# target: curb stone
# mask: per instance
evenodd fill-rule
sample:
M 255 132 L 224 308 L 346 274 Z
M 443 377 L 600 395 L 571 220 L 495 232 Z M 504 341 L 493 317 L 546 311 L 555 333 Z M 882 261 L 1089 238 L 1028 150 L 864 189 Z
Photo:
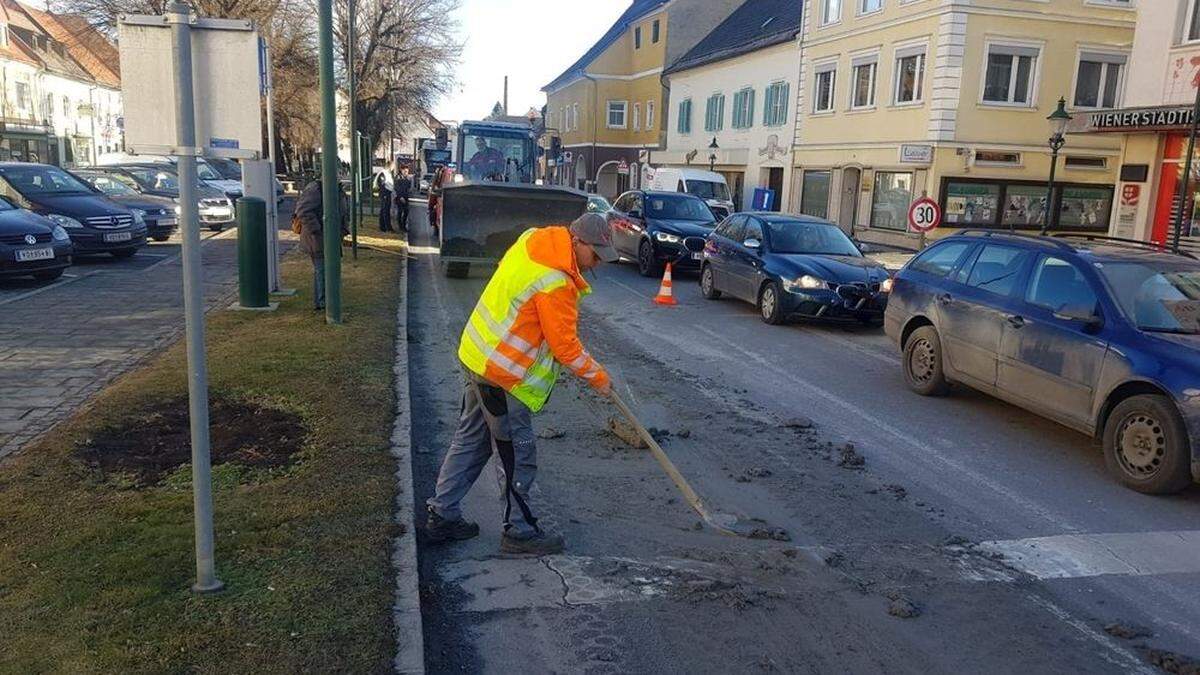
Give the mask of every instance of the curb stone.
M 392 560 L 396 578 L 393 621 L 397 644 L 393 665 L 394 672 L 403 675 L 425 675 L 422 617 L 419 592 L 419 572 L 416 548 L 416 516 L 414 502 L 408 360 L 407 312 L 408 308 L 408 250 L 406 241 L 403 269 L 398 291 L 401 300 L 397 312 L 397 327 L 394 368 L 395 396 L 396 400 L 395 419 L 391 440 L 391 454 L 396 460 L 397 493 L 395 507 L 395 522 L 400 526 L 399 534 L 393 545 Z

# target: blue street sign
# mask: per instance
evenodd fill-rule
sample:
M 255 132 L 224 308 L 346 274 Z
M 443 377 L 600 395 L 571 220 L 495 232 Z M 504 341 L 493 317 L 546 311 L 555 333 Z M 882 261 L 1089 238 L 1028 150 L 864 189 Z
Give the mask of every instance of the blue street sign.
M 775 198 L 775 191 L 769 188 L 758 187 L 754 189 L 752 201 L 752 209 L 759 211 L 768 211 L 772 210 Z

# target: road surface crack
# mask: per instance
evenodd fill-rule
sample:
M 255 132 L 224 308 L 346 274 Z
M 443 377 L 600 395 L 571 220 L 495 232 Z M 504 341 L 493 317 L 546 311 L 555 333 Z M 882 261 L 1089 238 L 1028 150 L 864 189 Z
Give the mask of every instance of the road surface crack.
M 551 571 L 558 577 L 562 586 L 562 595 L 561 602 L 564 607 L 573 607 L 574 605 L 568 601 L 569 587 L 565 578 L 562 573 L 553 566 L 548 558 L 540 558 L 539 560 Z

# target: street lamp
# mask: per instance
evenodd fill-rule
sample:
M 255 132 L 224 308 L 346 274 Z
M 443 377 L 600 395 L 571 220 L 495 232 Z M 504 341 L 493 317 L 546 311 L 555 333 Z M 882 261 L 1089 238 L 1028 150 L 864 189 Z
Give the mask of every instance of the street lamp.
M 710 172 L 715 168 L 715 162 L 717 158 L 716 151 L 719 147 L 718 144 L 717 139 L 714 135 L 712 142 L 708 146 L 711 152 L 709 156 L 710 164 Z
M 1065 144 L 1064 134 L 1067 124 L 1073 117 L 1065 110 L 1065 99 L 1060 97 L 1056 109 L 1046 118 L 1050 123 L 1051 133 L 1048 144 L 1052 152 L 1047 191 L 1046 205 L 1043 218 L 1042 236 L 1047 233 L 1050 223 L 1050 215 L 1052 203 L 1053 189 L 1058 153 Z

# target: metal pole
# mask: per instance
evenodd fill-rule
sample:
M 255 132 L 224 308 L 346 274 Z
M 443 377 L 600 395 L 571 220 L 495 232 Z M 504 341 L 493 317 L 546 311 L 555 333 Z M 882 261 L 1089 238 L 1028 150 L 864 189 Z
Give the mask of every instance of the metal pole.
M 201 593 L 219 591 L 224 584 L 216 578 L 215 567 L 207 372 L 205 346 L 204 306 L 197 198 L 197 176 L 191 39 L 189 5 L 173 1 L 167 8 L 167 21 L 171 25 L 174 67 L 175 110 L 177 123 L 178 165 L 181 219 L 183 227 L 182 255 L 186 345 L 188 369 L 189 409 L 192 461 L 196 569 L 196 581 L 191 590 Z
M 1175 218 L 1174 230 L 1172 236 L 1172 251 L 1178 254 L 1186 207 L 1190 200 L 1190 192 L 1191 174 L 1198 124 L 1200 124 L 1200 87 L 1197 87 L 1193 108 L 1191 125 L 1187 150 L 1184 162 L 1182 184 L 1180 188 L 1179 205 Z
M 320 86 L 322 134 L 322 160 L 323 236 L 324 262 L 326 285 L 326 319 L 329 324 L 342 324 L 341 299 L 341 246 L 340 189 L 338 171 L 335 88 L 334 73 L 332 0 L 318 0 L 319 73 Z
M 1049 231 L 1051 214 L 1053 203 L 1053 192 L 1054 180 L 1056 171 L 1057 157 L 1062 144 L 1061 138 L 1051 138 L 1050 145 L 1052 152 L 1052 156 L 1047 189 L 1046 205 L 1043 218 L 1043 225 L 1040 234 L 1044 235 Z M 1014 226 L 1010 221 L 1010 232 Z
M 356 0 L 348 0 L 348 38 L 347 63 L 349 107 L 349 132 L 351 144 L 351 225 L 352 257 L 357 261 L 358 253 L 359 200 L 360 196 L 359 175 L 361 159 L 357 127 L 355 55 L 356 49 Z
M 271 162 L 271 196 L 268 207 L 270 215 L 268 224 L 269 250 L 271 269 L 271 277 L 269 281 L 270 292 L 279 292 L 282 288 L 279 266 L 278 235 L 278 204 L 276 199 L 274 178 L 277 171 L 276 148 L 276 139 L 274 117 L 272 63 L 270 46 L 265 49 L 266 57 L 267 89 L 266 106 L 269 150 L 268 157 Z

